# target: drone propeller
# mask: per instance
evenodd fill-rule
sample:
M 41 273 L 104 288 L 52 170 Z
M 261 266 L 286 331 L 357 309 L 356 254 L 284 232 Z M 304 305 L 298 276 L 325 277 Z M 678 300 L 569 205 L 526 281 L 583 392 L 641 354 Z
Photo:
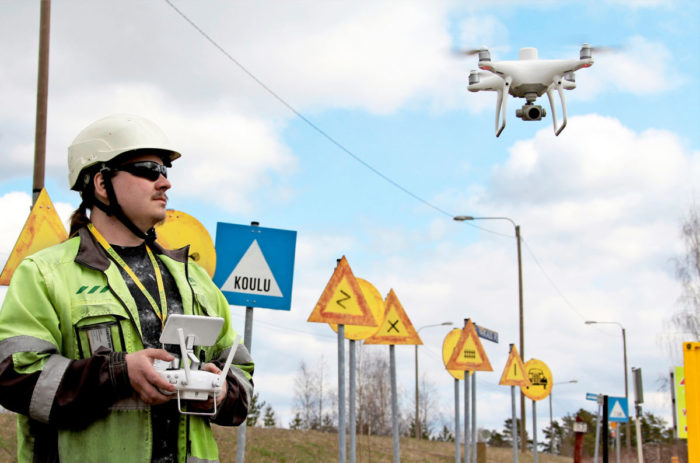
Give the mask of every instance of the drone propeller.
M 481 50 L 486 50 L 486 46 L 481 48 L 462 50 L 457 50 L 456 53 L 461 55 L 472 56 L 478 54 Z
M 473 56 L 478 54 L 481 52 L 488 52 L 488 48 L 485 46 L 483 46 L 479 48 L 463 49 L 454 49 L 452 50 L 452 54 L 458 57 L 469 56 Z

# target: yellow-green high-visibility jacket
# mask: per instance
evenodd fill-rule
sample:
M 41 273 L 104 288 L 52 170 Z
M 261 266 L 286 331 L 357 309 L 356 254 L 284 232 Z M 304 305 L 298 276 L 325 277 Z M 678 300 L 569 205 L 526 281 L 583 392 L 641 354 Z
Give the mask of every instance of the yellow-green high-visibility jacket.
M 27 257 L 15 271 L 0 312 L 0 405 L 18 413 L 18 460 L 22 462 L 43 461 L 78 462 L 151 462 L 152 442 L 151 407 L 141 401 L 131 388 L 126 365 L 125 354 L 143 349 L 138 308 L 118 268 L 84 227 L 76 237 Z M 210 422 L 222 425 L 237 425 L 245 420 L 253 391 L 252 377 L 254 364 L 247 350 L 241 344 L 237 349 L 227 379 L 227 394 L 215 418 L 180 414 L 178 449 L 179 463 L 201 463 L 218 461 L 218 450 L 211 431 Z M 228 302 L 203 269 L 187 259 L 188 248 L 168 252 L 155 243 L 151 248 L 175 279 L 185 314 L 223 317 L 225 321 L 215 345 L 196 349 L 195 354 L 222 367 L 236 335 L 231 323 Z

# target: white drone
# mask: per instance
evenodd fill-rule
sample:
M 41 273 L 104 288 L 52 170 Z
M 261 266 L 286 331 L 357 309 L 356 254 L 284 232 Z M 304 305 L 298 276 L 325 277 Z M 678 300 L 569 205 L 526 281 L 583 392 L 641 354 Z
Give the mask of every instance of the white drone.
M 580 59 L 556 60 L 539 60 L 537 48 L 522 48 L 519 52 L 519 59 L 510 61 L 491 61 L 490 51 L 486 48 L 465 52 L 469 54 L 479 54 L 478 66 L 481 71 L 470 71 L 468 90 L 474 92 L 486 90 L 498 92 L 495 126 L 497 138 L 506 126 L 506 107 L 507 99 L 504 94 L 527 99 L 522 108 L 516 110 L 516 116 L 527 121 L 538 121 L 547 115 L 543 106 L 533 104 L 537 98 L 546 92 L 549 99 L 555 135 L 559 135 L 567 123 L 567 115 L 564 91 L 576 88 L 574 71 L 592 66 L 594 62 L 591 55 L 593 47 L 588 44 L 583 44 L 580 51 Z M 559 93 L 563 115 L 563 122 L 558 126 L 554 98 L 555 90 Z M 499 117 L 502 119 L 499 127 Z

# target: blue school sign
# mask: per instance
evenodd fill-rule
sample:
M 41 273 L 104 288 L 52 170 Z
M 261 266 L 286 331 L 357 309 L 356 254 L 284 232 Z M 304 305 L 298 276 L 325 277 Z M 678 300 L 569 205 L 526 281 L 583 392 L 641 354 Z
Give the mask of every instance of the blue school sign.
M 221 290 L 230 304 L 236 305 L 267 308 L 281 310 L 290 310 L 293 278 L 296 238 L 296 231 L 267 228 L 256 226 L 248 226 L 217 222 L 215 246 L 217 258 L 216 272 L 212 280 Z
M 608 420 L 611 422 L 628 422 L 628 402 L 627 398 L 623 397 L 612 397 L 611 395 L 608 399 Z

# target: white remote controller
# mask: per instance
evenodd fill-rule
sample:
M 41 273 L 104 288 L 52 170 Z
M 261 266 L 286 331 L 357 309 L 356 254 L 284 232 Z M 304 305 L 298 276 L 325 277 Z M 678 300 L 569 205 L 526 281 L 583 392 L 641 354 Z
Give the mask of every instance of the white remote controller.
M 193 354 L 195 342 L 201 346 L 209 346 L 214 344 L 224 320 L 217 317 L 190 316 L 173 314 L 167 318 L 160 340 L 164 344 L 180 344 L 182 368 L 173 367 L 177 362 L 166 362 L 158 360 L 154 362 L 154 368 L 170 383 L 176 387 L 176 392 L 169 394 L 177 394 L 179 413 L 186 414 L 214 416 L 217 412 L 216 399 L 220 394 L 232 361 L 240 341 L 240 335 L 236 336 L 228 355 L 222 372 L 218 374 L 199 369 L 199 359 Z M 181 400 L 205 401 L 210 398 L 214 398 L 214 408 L 212 412 L 188 412 L 182 410 Z

